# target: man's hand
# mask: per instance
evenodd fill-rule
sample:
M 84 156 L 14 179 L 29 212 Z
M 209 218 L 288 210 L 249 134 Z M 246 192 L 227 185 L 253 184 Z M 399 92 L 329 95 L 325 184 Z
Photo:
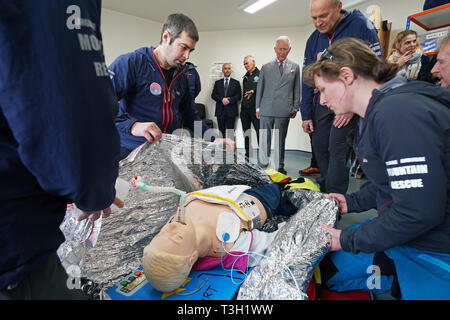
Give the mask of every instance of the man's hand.
M 293 112 L 290 117 L 292 119 L 296 117 L 297 111 L 293 111 Z
M 144 137 L 150 142 L 154 142 L 160 140 L 162 136 L 162 133 L 160 129 L 156 123 L 152 122 L 136 122 L 132 125 L 131 130 L 131 134 L 134 136 L 141 137 L 139 136 Z
M 231 103 L 230 102 L 230 101 L 228 97 L 226 97 L 222 99 L 222 104 L 225 106 Z
M 260 112 L 258 111 L 256 111 L 256 118 L 259 119 L 260 119 Z
M 311 120 L 305 120 L 303 121 L 302 122 L 302 127 L 304 132 L 308 134 L 314 132 L 314 128 L 313 121 Z
M 340 241 L 340 235 L 342 231 L 331 227 L 327 225 L 322 222 L 319 222 L 319 224 L 329 235 L 329 241 L 328 245 L 329 251 L 335 251 L 340 250 L 342 249 Z
M 111 212 L 111 208 L 109 207 L 102 210 L 97 211 L 93 212 L 84 212 L 84 210 L 80 216 L 79 215 L 78 221 L 81 221 L 89 217 L 92 222 L 100 218 L 100 215 L 102 215 L 102 218 L 106 218 L 110 216 Z M 120 199 L 116 197 L 113 203 L 114 204 L 118 207 L 121 208 L 124 206 L 124 202 Z
M 254 92 L 254 90 L 250 90 L 246 92 L 245 91 L 244 97 L 248 100 L 249 100 Z
M 348 113 L 339 115 L 335 115 L 335 118 L 333 124 L 336 128 L 341 128 L 345 126 L 350 122 L 354 115 L 354 113 L 350 112 Z
M 343 214 L 348 213 L 348 208 L 346 200 L 344 195 L 342 194 L 335 193 L 331 193 L 326 197 L 336 200 L 338 203 L 338 209 L 340 214 Z
M 214 143 L 220 144 L 224 144 L 227 145 L 228 149 L 233 152 L 236 151 L 236 142 L 228 138 L 216 138 L 214 141 Z

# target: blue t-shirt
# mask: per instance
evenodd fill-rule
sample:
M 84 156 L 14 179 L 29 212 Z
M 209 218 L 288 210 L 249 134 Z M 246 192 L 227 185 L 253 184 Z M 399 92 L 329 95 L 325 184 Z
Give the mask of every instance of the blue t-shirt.
M 65 238 L 58 228 L 63 219 L 67 204 L 73 202 L 81 209 L 89 212 L 106 208 L 113 202 L 115 195 L 114 185 L 118 174 L 119 137 L 113 121 L 117 108 L 113 88 L 104 59 L 100 23 L 101 2 L 97 0 L 41 0 L 24 0 L 18 1 L 0 0 L 0 217 L 0 290 L 19 281 L 56 251 Z

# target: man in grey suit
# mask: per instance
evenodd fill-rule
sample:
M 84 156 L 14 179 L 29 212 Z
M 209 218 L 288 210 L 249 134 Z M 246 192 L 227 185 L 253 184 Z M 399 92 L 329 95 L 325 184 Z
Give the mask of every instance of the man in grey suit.
M 290 39 L 286 36 L 280 36 L 276 41 L 274 49 L 276 54 L 276 58 L 262 66 L 256 93 L 256 115 L 260 122 L 260 144 L 258 156 L 258 164 L 265 169 L 269 164 L 271 147 L 272 131 L 274 128 L 275 140 L 274 157 L 275 167 L 280 172 L 286 174 L 284 167 L 285 141 L 289 124 L 291 118 L 294 118 L 299 110 L 300 93 L 301 87 L 299 65 L 287 59 L 287 57 L 291 49 Z

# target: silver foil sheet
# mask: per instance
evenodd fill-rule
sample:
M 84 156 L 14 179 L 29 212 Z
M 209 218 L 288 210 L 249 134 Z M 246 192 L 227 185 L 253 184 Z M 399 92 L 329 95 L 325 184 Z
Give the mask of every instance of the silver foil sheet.
M 67 214 L 62 227 L 67 240 L 58 251 L 63 264 L 67 268 L 76 264 L 81 270 L 81 276 L 97 283 L 105 290 L 117 283 L 125 275 L 141 266 L 143 249 L 175 212 L 179 201 L 178 196 L 171 193 L 150 193 L 137 189 L 130 189 L 123 208 L 112 212 L 110 217 L 102 220 L 101 230 L 94 248 L 89 241 L 81 241 L 84 237 L 77 236 L 73 231 L 81 228 L 73 216 Z M 222 184 L 245 184 L 253 187 L 272 182 L 262 169 L 248 162 L 244 155 L 227 151 L 224 146 L 186 137 L 164 134 L 162 139 L 156 143 L 144 145 L 131 162 L 127 159 L 120 161 L 119 178 L 128 181 L 138 175 L 148 184 L 156 186 L 173 187 L 189 192 Z
M 338 209 L 335 201 L 327 198 L 319 192 L 297 189 L 287 190 L 285 195 L 295 206 L 299 208 L 298 212 L 287 220 L 276 236 L 264 259 L 250 273 L 240 288 L 237 296 L 238 300 L 300 300 L 307 299 L 306 292 L 307 287 L 311 280 L 315 268 L 328 251 L 328 234 L 320 227 L 319 221 L 334 227 L 336 221 Z
M 125 208 L 114 210 L 110 217 L 102 220 L 100 233 L 95 247 L 85 237 L 90 223 L 79 224 L 72 214 L 67 214 L 62 226 L 67 239 L 58 252 L 65 268 L 75 265 L 81 269 L 81 277 L 93 281 L 104 292 L 141 265 L 143 249 L 175 212 L 179 201 L 178 196 L 171 193 L 155 194 L 132 188 L 125 199 Z M 284 195 L 299 209 L 297 214 L 289 218 L 276 237 L 265 259 L 251 272 L 239 291 L 238 299 L 299 299 L 299 294 L 295 283 L 283 265 L 290 267 L 301 290 L 305 292 L 314 269 L 326 252 L 327 237 L 318 224 L 319 220 L 331 225 L 335 224 L 337 208 L 333 201 L 326 199 L 320 192 L 295 189 L 285 191 Z M 120 162 L 119 177 L 127 182 L 135 176 L 140 176 L 144 182 L 155 186 L 174 187 L 188 192 L 219 185 L 245 184 L 254 187 L 272 182 L 262 169 L 248 162 L 244 155 L 227 151 L 223 146 L 191 138 L 165 134 L 158 143 L 144 145 L 131 162 L 127 159 Z M 263 225 L 263 230 L 268 231 L 276 230 L 279 223 L 287 219 L 283 216 L 278 216 Z

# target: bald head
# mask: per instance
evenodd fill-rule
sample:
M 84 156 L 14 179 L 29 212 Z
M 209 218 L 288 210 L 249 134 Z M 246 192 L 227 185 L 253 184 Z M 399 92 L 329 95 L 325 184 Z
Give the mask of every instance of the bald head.
M 320 33 L 329 35 L 334 32 L 339 22 L 343 18 L 343 14 L 341 13 L 342 7 L 342 2 L 338 0 L 310 0 L 310 13 L 315 27 Z
M 341 1 L 342 0 L 320 0 L 321 1 L 323 2 L 327 2 L 331 4 L 331 5 L 335 7 L 338 6 Z M 314 0 L 310 0 L 310 5 L 314 2 L 319 2 L 319 1 L 319 0 Z
M 229 77 L 231 75 L 232 67 L 231 69 L 231 64 L 227 63 L 223 64 L 222 68 L 222 72 L 224 75 L 224 77 Z

